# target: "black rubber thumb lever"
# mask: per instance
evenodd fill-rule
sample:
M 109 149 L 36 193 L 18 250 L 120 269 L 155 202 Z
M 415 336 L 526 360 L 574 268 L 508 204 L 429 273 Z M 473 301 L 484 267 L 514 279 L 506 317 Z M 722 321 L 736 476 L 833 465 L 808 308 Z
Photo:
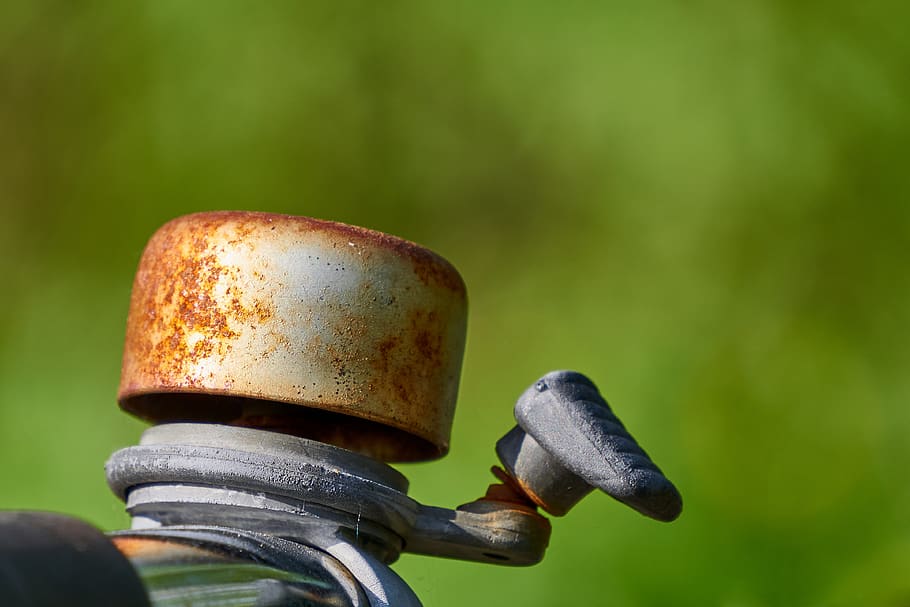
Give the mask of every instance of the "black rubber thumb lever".
M 551 514 L 563 515 L 593 488 L 597 488 L 645 515 L 661 521 L 673 521 L 682 511 L 681 495 L 629 433 L 607 404 L 591 380 L 578 372 L 556 371 L 547 374 L 522 394 L 514 407 L 518 426 L 498 442 L 497 451 L 508 472 L 529 497 Z

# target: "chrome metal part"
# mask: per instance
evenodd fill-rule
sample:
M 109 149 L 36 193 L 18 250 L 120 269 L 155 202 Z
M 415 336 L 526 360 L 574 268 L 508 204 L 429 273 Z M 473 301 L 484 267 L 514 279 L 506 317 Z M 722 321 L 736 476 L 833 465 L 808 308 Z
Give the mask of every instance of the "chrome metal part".
M 393 570 L 370 554 L 346 542 L 337 542 L 325 547 L 326 551 L 347 567 L 362 586 L 368 597 L 371 607 L 421 607 L 421 603 L 413 591 Z
M 205 560 L 212 560 L 210 554 L 228 554 L 232 559 L 266 564 L 276 569 L 275 573 L 290 572 L 302 577 L 289 580 L 291 584 L 273 584 L 265 589 L 278 596 L 274 603 L 263 601 L 262 605 L 330 605 L 338 607 L 420 607 L 421 603 L 407 584 L 385 564 L 368 551 L 342 540 L 311 536 L 308 544 L 282 539 L 271 534 L 252 532 L 235 528 L 204 526 L 168 526 L 154 529 L 115 532 L 112 539 L 121 551 L 131 559 L 147 577 L 154 574 L 154 564 L 179 565 L 185 558 L 182 553 L 188 548 L 206 551 Z M 289 587 L 295 582 L 306 587 L 322 584 L 319 594 L 303 602 L 284 601 L 281 592 L 290 595 Z M 151 548 L 156 552 L 151 560 L 147 555 L 149 541 L 160 541 L 163 546 Z M 168 588 L 173 593 L 180 588 Z
M 240 529 L 209 526 L 172 526 L 158 529 L 123 531 L 111 533 L 111 541 L 138 569 L 150 594 L 153 604 L 186 604 L 195 603 L 223 605 L 225 597 L 231 599 L 229 604 L 283 607 L 294 605 L 337 607 L 373 607 L 358 580 L 347 567 L 325 551 L 270 535 Z M 242 602 L 245 595 L 250 602 Z
M 281 532 L 282 536 L 310 540 L 316 529 L 351 529 L 359 543 L 372 547 L 391 561 L 396 560 L 405 536 L 414 525 L 419 505 L 406 495 L 407 480 L 390 467 L 353 452 L 297 437 L 259 430 L 212 424 L 166 424 L 146 430 L 140 445 L 114 452 L 106 466 L 109 486 L 126 504 L 130 514 L 162 524 L 225 524 L 258 531 Z
M 136 487 L 130 491 L 126 507 L 133 517 L 133 529 L 153 528 L 202 523 L 238 529 L 247 529 L 321 547 L 340 541 L 349 542 L 389 563 L 395 561 L 402 549 L 403 541 L 401 537 L 386 527 L 368 519 L 302 500 L 271 496 L 261 492 L 248 492 L 208 486 L 163 483 Z
M 326 550 L 340 544 L 348 544 L 379 562 L 391 563 L 404 551 L 497 564 L 528 565 L 541 560 L 549 539 L 550 523 L 527 504 L 483 498 L 454 510 L 423 506 L 407 496 L 407 479 L 388 466 L 344 449 L 297 437 L 259 430 L 212 424 L 165 424 L 147 430 L 140 445 L 115 452 L 107 464 L 108 482 L 115 493 L 124 500 L 137 528 L 206 524 L 240 528 L 302 541 Z
M 570 371 L 555 371 L 544 376 L 521 395 L 515 406 L 515 415 L 519 425 L 497 443 L 497 452 L 504 466 L 524 492 L 542 508 L 553 515 L 563 515 L 592 488 L 598 488 L 645 515 L 663 521 L 671 521 L 678 517 L 682 508 L 682 500 L 678 491 L 642 449 L 611 410 L 591 380 L 579 373 Z
M 180 217 L 166 224 L 152 237 L 141 259 L 133 287 L 118 400 L 124 409 L 152 421 L 212 421 L 300 435 L 365 453 L 384 461 L 416 461 L 440 457 L 447 452 L 458 386 L 466 326 L 466 291 L 459 273 L 441 257 L 413 243 L 385 234 L 338 223 L 301 217 L 249 212 L 211 212 Z

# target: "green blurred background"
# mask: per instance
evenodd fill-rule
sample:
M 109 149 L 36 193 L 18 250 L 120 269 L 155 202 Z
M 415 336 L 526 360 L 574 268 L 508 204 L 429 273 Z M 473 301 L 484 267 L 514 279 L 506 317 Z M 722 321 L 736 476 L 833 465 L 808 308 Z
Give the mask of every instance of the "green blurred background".
M 594 377 L 623 420 L 684 494 L 685 514 L 670 526 L 648 520 L 600 494 L 555 523 L 546 561 L 528 570 L 405 556 L 396 567 L 429 607 L 460 605 L 910 605 L 910 440 L 908 317 L 910 313 L 910 165 L 910 10 L 905 3 L 546 3 L 60 2 L 15 0 L 0 7 L 0 506 L 71 512 L 107 529 L 126 526 L 127 517 L 104 483 L 102 464 L 113 449 L 135 442 L 144 425 L 119 412 L 114 403 L 129 290 L 140 251 L 155 228 L 176 215 L 207 209 L 269 210 L 339 220 L 402 235 L 437 250 L 461 269 L 471 297 L 469 339 L 450 456 L 433 464 L 403 466 L 417 500 L 450 507 L 478 496 L 490 480 L 494 441 L 510 427 L 514 398 L 544 371 L 574 367 Z

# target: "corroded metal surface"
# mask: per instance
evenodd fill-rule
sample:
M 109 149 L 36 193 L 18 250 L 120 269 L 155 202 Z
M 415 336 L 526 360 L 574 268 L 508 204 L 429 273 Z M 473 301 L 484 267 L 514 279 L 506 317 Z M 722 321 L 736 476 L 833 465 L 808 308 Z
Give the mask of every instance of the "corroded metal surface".
M 429 459 L 447 452 L 465 337 L 466 295 L 462 278 L 448 262 L 418 245 L 374 231 L 310 218 L 247 212 L 214 212 L 183 216 L 165 225 L 153 236 L 142 257 L 133 287 L 118 401 L 123 408 L 153 422 L 202 419 L 276 430 L 315 438 L 390 461 Z

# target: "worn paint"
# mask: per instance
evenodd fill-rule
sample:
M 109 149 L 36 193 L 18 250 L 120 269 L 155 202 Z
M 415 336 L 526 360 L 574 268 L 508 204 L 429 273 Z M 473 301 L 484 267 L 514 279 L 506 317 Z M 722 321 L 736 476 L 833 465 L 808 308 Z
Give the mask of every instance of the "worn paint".
M 152 421 L 201 418 L 213 412 L 218 420 L 333 440 L 337 444 L 390 461 L 429 459 L 447 452 L 464 344 L 467 294 L 461 277 L 449 263 L 427 249 L 393 236 L 338 223 L 292 216 L 241 212 L 216 212 L 183 216 L 163 226 L 151 239 L 141 259 L 134 284 L 128 322 L 119 400 L 123 408 Z M 343 428 L 332 414 L 311 414 L 315 409 L 365 420 Z M 210 395 L 204 415 L 195 410 L 199 399 L 179 399 L 178 394 Z

